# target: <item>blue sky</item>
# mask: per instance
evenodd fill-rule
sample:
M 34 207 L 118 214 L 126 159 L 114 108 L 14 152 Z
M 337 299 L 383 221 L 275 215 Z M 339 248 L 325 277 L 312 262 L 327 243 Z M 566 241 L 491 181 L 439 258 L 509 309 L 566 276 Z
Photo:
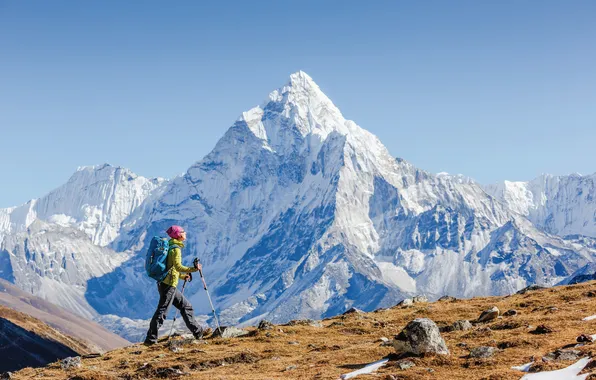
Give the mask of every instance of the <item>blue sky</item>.
M 0 177 L 0 207 L 13 206 L 42 195 L 65 182 L 78 166 L 107 163 L 126 167 L 143 176 L 172 178 L 206 155 L 241 112 L 261 103 L 270 91 L 283 85 L 293 71 L 306 70 L 347 117 L 380 137 L 391 153 L 431 172 L 463 173 L 485 184 L 502 180 L 529 180 L 544 172 L 559 174 L 596 172 L 596 2 L 592 1 L 257 1 L 177 2 L 147 1 L 0 1 Z

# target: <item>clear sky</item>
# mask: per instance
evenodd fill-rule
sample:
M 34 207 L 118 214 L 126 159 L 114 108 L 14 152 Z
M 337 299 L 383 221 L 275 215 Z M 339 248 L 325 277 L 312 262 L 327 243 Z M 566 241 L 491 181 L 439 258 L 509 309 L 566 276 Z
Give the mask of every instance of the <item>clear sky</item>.
M 204 1 L 0 1 L 0 207 L 14 206 L 43 195 L 66 181 L 78 166 L 107 163 L 126 167 L 143 176 L 172 178 L 206 155 L 241 112 L 261 103 L 271 91 L 283 85 L 294 71 L 305 70 L 348 118 L 377 135 L 392 153 L 430 172 L 462 173 L 486 184 L 502 180 L 528 180 L 542 174 L 596 173 L 596 0 L 476 1 Z

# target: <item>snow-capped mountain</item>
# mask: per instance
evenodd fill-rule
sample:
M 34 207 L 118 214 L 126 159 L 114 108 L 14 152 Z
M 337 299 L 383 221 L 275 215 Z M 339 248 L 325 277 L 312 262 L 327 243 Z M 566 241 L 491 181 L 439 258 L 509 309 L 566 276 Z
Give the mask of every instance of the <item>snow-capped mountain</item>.
M 502 183 L 486 186 L 486 191 L 504 203 L 512 210 L 526 217 L 542 230 L 549 233 L 562 236 L 571 235 L 580 235 L 596 237 L 596 174 L 584 176 L 577 174 L 566 176 L 543 175 L 529 182 L 514 182 L 506 181 Z
M 135 180 L 145 186 L 134 202 L 131 193 L 109 200 L 101 194 L 86 201 L 87 192 L 72 190 L 78 206 L 71 209 L 53 207 L 50 215 L 65 215 L 49 221 L 69 221 L 59 239 L 77 230 L 104 249 L 87 257 L 105 256 L 107 261 L 85 278 L 61 272 L 61 284 L 84 283 L 84 310 L 143 320 L 152 315 L 157 299 L 155 284 L 146 277 L 143 267 L 145 250 L 152 236 L 162 234 L 171 223 L 186 227 L 189 239 L 184 254 L 187 265 L 194 256 L 199 256 L 217 308 L 226 323 L 258 321 L 263 316 L 278 322 L 300 317 L 318 318 L 337 314 L 352 306 L 367 310 L 396 303 L 403 297 L 423 293 L 431 297 L 507 294 L 533 283 L 551 286 L 596 260 L 596 248 L 544 233 L 524 217 L 490 195 L 476 183 L 462 176 L 432 175 L 390 155 L 378 138 L 346 118 L 308 75 L 298 71 L 284 87 L 272 92 L 262 105 L 243 113 L 205 158 L 191 166 L 186 173 L 167 182 Z M 198 313 L 210 313 L 203 289 L 193 284 L 185 289 Z M 20 267 L 27 268 L 33 252 L 54 252 L 31 246 L 27 232 L 22 237 Z M 123 210 L 117 213 L 103 212 L 101 221 L 89 227 L 92 213 L 80 213 L 82 204 L 101 205 L 102 210 Z M 17 216 L 27 224 L 36 214 L 10 209 L 0 223 L 5 226 Z M 21 277 L 31 276 L 28 283 L 53 275 L 46 265 L 44 270 L 22 269 Z M 14 267 L 16 247 L 0 251 L 0 271 L 8 258 Z M 82 239 L 75 246 L 91 250 Z M 103 318 L 113 324 L 115 317 Z
M 25 231 L 36 219 L 63 226 L 76 228 L 86 233 L 95 245 L 106 246 L 118 236 L 121 223 L 156 189 L 160 187 L 166 181 L 160 178 L 148 179 L 137 175 L 126 169 L 105 164 L 100 166 L 88 167 L 82 167 L 77 170 L 67 183 L 42 198 L 33 200 L 21 206 L 7 209 L 0 209 L 0 243 L 3 235 Z
M 0 245 L 0 277 L 13 283 L 21 289 L 88 318 L 92 318 L 98 314 L 89 304 L 86 299 L 88 280 L 111 272 L 131 256 L 126 253 L 117 253 L 108 248 L 94 245 L 86 234 L 80 230 L 55 224 L 50 224 L 36 219 L 25 231 L 8 235 Z
M 265 315 L 276 322 L 298 317 L 318 317 L 336 314 L 351 306 L 367 309 L 389 305 L 408 295 L 423 292 L 435 298 L 447 293 L 458 296 L 510 293 L 531 283 L 553 284 L 594 259 L 595 251 L 542 233 L 524 218 L 512 212 L 472 181 L 444 175 L 434 176 L 392 156 L 376 137 L 345 118 L 307 74 L 300 72 L 292 75 L 289 84 L 271 93 L 265 104 L 245 112 L 205 158 L 191 167 L 186 174 L 171 181 L 153 207 L 143 207 L 144 213 L 124 222 L 123 232 L 114 243 L 116 250 L 142 250 L 149 238 L 173 223 L 184 225 L 189 232 L 187 256 L 199 256 L 223 319 L 229 322 L 245 321 Z M 148 287 L 145 277 L 132 275 L 142 270 L 142 257 L 138 256 L 96 282 L 101 289 L 113 289 L 110 293 L 95 292 L 89 297 L 90 303 L 102 312 L 145 318 L 152 312 L 154 293 L 133 291 Z M 193 300 L 202 312 L 208 312 L 202 291 L 194 291 Z M 132 304 L 122 305 L 122 291 Z

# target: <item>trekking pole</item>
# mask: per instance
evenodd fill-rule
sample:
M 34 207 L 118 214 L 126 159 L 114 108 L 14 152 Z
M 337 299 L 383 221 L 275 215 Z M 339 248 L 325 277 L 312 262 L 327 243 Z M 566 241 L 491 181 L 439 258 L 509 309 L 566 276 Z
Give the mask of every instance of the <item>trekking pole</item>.
M 175 315 L 173 321 L 170 332 L 168 336 L 168 340 L 170 339 L 178 313 L 178 309 L 176 309 Z M 181 292 L 182 296 L 184 293 L 185 287 L 187 283 L 187 279 L 185 279 L 183 285 Z M 174 300 L 175 294 L 174 295 L 172 298 L 172 302 Z M 190 281 L 192 281 L 192 276 L 190 276 Z
M 219 331 L 220 335 L 222 334 L 219 322 L 209 293 L 202 271 L 202 269 L 199 269 L 199 273 L 202 280 L 204 286 L 204 290 L 206 291 L 209 302 L 214 316 L 217 328 L 218 332 Z M 193 262 L 193 263 L 196 267 L 200 261 L 198 258 L 195 258 Z

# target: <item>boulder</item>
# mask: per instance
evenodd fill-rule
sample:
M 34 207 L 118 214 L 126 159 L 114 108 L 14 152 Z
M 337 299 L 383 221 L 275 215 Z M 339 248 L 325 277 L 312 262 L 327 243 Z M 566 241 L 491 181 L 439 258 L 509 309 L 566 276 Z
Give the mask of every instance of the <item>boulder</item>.
M 364 312 L 354 307 L 349 308 L 347 311 L 343 313 L 343 315 L 354 314 L 361 314 Z
M 452 326 L 454 331 L 464 331 L 472 329 L 472 324 L 467 320 L 459 320 L 455 322 L 454 322 Z
M 261 320 L 259 323 L 257 328 L 260 330 L 269 330 L 273 329 L 273 324 L 270 322 L 266 320 Z
M 223 326 L 219 329 L 216 329 L 213 334 L 212 336 L 215 337 L 228 338 L 232 338 L 244 336 L 249 334 L 249 332 L 248 331 L 231 326 Z
M 554 330 L 548 326 L 544 325 L 539 325 L 535 330 L 531 331 L 530 332 L 530 333 L 535 334 L 545 334 L 552 333 Z
M 447 296 L 447 295 L 438 299 L 438 301 L 443 302 L 453 302 L 457 301 L 457 298 L 451 296 Z
M 546 289 L 547 288 L 542 286 L 536 285 L 531 285 L 518 291 L 515 293 L 522 295 L 527 293 L 527 292 L 539 290 L 544 289 Z
M 77 368 L 81 367 L 81 359 L 80 355 L 75 357 L 68 357 L 62 360 L 60 364 L 62 369 L 66 370 L 67 369 L 73 368 Z
M 498 353 L 498 349 L 494 347 L 484 346 L 479 346 L 481 347 L 476 347 L 471 350 L 469 356 L 471 358 L 487 358 L 492 357 L 497 351 Z
M 395 366 L 400 368 L 401 370 L 405 370 L 407 369 L 415 366 L 415 363 L 409 360 L 400 360 L 395 363 Z
M 412 302 L 415 303 L 426 303 L 428 302 L 428 298 L 426 296 L 420 295 L 412 298 Z
M 582 355 L 582 352 L 578 350 L 568 350 L 558 349 L 553 352 L 549 353 L 542 358 L 543 362 L 554 361 L 576 361 L 580 359 Z
M 413 305 L 413 299 L 409 298 L 407 298 L 399 302 L 396 306 L 403 307 L 408 307 Z
M 516 310 L 511 309 L 503 313 L 503 316 L 510 317 L 510 316 L 514 316 L 518 314 Z
M 498 317 L 500 313 L 499 309 L 495 306 L 493 306 L 493 307 L 487 310 L 483 311 L 479 317 L 478 316 L 477 322 L 487 322 L 495 319 Z
M 442 337 L 436 324 L 431 320 L 427 318 L 417 318 L 409 323 L 399 334 L 395 336 L 393 343 L 395 349 L 397 353 L 411 353 L 418 355 L 429 353 L 433 353 L 443 355 L 450 355 L 449 351 Z

